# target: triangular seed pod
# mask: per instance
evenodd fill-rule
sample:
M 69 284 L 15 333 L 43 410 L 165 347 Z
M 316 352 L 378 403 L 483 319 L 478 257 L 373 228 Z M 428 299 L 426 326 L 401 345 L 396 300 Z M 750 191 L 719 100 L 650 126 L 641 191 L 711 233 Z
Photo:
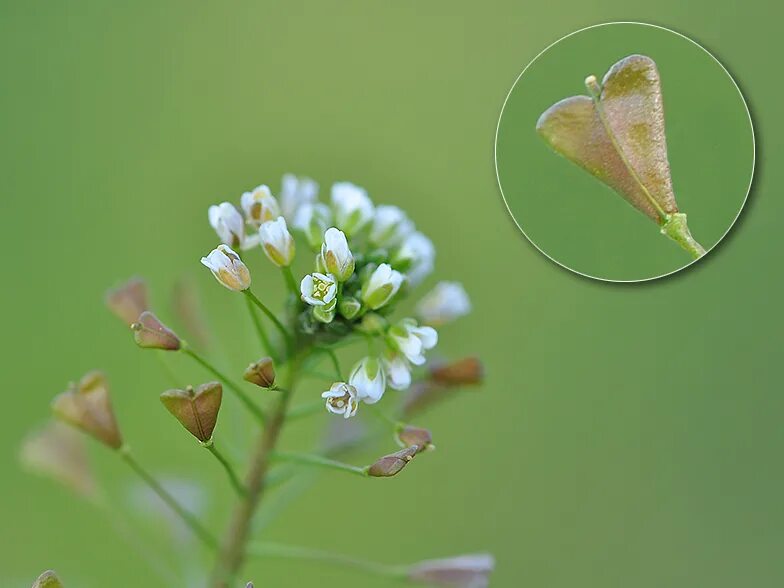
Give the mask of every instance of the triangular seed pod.
M 210 382 L 200 386 L 195 390 L 189 386 L 186 390 L 175 389 L 164 392 L 160 397 L 162 403 L 173 416 L 195 437 L 202 442 L 206 442 L 210 440 L 216 424 L 222 398 L 222 385 L 217 382 Z

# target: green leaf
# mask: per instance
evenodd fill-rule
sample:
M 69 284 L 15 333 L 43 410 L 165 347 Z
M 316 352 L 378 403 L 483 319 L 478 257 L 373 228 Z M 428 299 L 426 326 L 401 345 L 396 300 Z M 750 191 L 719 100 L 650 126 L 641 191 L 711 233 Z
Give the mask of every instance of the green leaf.
M 659 73 L 653 60 L 643 55 L 631 55 L 614 64 L 604 77 L 600 87 L 592 75 L 585 81 L 591 96 L 580 95 L 567 98 L 555 104 L 542 114 L 537 123 L 537 131 L 554 150 L 574 162 L 609 186 L 636 208 L 659 225 L 666 223 L 670 215 L 677 213 L 678 209 L 672 187 L 666 144 L 663 106 Z

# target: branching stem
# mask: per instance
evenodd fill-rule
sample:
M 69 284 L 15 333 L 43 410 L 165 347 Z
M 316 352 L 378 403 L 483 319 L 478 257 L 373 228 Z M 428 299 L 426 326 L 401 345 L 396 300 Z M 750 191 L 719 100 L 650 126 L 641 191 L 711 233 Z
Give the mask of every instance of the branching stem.
M 301 465 L 331 469 L 348 472 L 363 477 L 367 477 L 367 468 L 363 467 L 355 466 L 334 460 L 329 458 L 314 454 L 287 452 L 275 452 L 271 455 L 273 460 Z

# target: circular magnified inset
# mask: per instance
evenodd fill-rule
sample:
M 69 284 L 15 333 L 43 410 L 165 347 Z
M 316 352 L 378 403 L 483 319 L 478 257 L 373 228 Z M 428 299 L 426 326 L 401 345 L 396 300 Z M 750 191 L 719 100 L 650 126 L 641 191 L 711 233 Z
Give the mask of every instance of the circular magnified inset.
M 507 207 L 525 236 L 543 253 L 561 266 L 583 275 L 606 281 L 641 281 L 669 275 L 703 258 L 729 231 L 741 211 L 750 190 L 755 160 L 754 135 L 749 111 L 738 86 L 721 63 L 699 44 L 676 32 L 661 27 L 639 23 L 609 23 L 586 28 L 566 36 L 544 50 L 522 71 L 506 98 L 498 124 L 495 151 L 497 178 Z

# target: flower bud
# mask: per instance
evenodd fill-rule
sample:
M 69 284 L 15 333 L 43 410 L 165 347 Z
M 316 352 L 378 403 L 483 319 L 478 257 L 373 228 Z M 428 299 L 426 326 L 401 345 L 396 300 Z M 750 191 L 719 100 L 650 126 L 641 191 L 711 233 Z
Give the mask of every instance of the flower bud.
M 372 225 L 369 236 L 369 242 L 376 247 L 392 247 L 400 244 L 400 242 L 414 230 L 414 226 L 401 209 L 395 206 L 383 205 L 376 207 Z
M 54 414 L 63 421 L 83 431 L 111 448 L 118 449 L 122 446 L 122 438 L 114 414 L 105 377 L 101 372 L 90 372 L 81 379 L 78 385 L 73 385 L 66 391 L 55 397 L 51 405 Z
M 379 459 L 368 468 L 368 475 L 372 477 L 390 477 L 397 474 L 411 461 L 418 451 L 418 446 L 411 446 L 391 454 L 384 456 Z
M 368 312 L 363 317 L 357 328 L 363 333 L 370 335 L 376 335 L 382 333 L 387 329 L 389 322 L 384 317 L 377 313 L 373 312 Z
M 240 247 L 245 241 L 245 225 L 243 217 L 233 204 L 228 202 L 224 202 L 218 205 L 209 206 L 208 213 L 209 222 L 222 242 L 231 247 Z
M 53 570 L 48 570 L 41 574 L 32 585 L 32 588 L 63 588 L 63 585 Z
M 482 382 L 484 375 L 484 370 L 481 361 L 475 357 L 467 357 L 450 363 L 431 367 L 430 373 L 430 377 L 434 382 L 446 386 L 474 385 Z
M 273 221 L 268 221 L 261 225 L 259 233 L 261 244 L 266 255 L 271 262 L 279 267 L 288 267 L 291 263 L 295 254 L 295 246 L 293 238 L 288 230 L 286 220 L 281 216 Z
M 432 242 L 426 236 L 418 231 L 407 236 L 392 257 L 391 264 L 397 269 L 404 272 L 411 285 L 417 285 L 433 271 L 435 256 L 435 249 Z
M 145 311 L 140 316 L 137 322 L 131 325 L 137 345 L 143 348 L 154 348 L 168 350 L 179 350 L 181 346 L 181 340 L 174 332 L 167 327 L 150 311 Z
M 270 388 L 274 385 L 276 376 L 273 360 L 269 357 L 264 357 L 254 363 L 250 364 L 243 374 L 243 378 L 247 381 L 263 388 Z
M 241 197 L 241 206 L 245 214 L 246 221 L 251 225 L 258 228 L 265 222 L 275 219 L 281 215 L 280 208 L 276 199 L 272 195 L 267 185 L 260 185 L 250 192 L 243 193 Z
M 110 290 L 106 293 L 105 300 L 106 307 L 119 318 L 129 326 L 136 321 L 142 312 L 148 309 L 148 296 L 146 283 L 141 278 L 133 278 L 118 287 Z
M 346 319 L 350 320 L 356 317 L 361 308 L 361 303 L 355 298 L 346 296 L 341 299 L 338 305 L 339 313 Z
M 387 304 L 392 297 L 397 293 L 403 281 L 403 275 L 399 272 L 395 270 L 388 264 L 385 263 L 378 266 L 363 285 L 361 293 L 362 301 L 371 309 L 375 310 Z
M 495 563 L 493 556 L 485 554 L 459 556 L 440 560 L 427 560 L 411 566 L 408 572 L 408 579 L 417 582 L 453 588 L 487 588 L 489 584 L 489 578 L 494 569 Z
M 282 183 L 281 190 L 279 194 L 279 201 L 281 206 L 282 214 L 287 221 L 293 224 L 296 217 L 300 209 L 304 206 L 315 202 L 318 194 L 318 184 L 312 179 L 305 177 L 298 177 L 292 174 L 285 174 L 282 179 Z
M 397 436 L 398 440 L 403 447 L 410 447 L 415 446 L 418 453 L 429 450 L 434 449 L 432 441 L 432 435 L 430 431 L 426 429 L 407 425 L 397 432 Z
M 331 274 L 315 273 L 306 275 L 302 280 L 300 285 L 301 297 L 303 301 L 312 306 L 318 307 L 323 306 L 330 306 L 336 300 L 337 290 L 337 284 L 335 279 Z
M 159 398 L 168 411 L 195 437 L 202 442 L 206 442 L 210 440 L 215 427 L 222 399 L 222 385 L 216 381 L 200 385 L 196 390 L 189 386 L 186 390 L 174 389 L 163 392 Z
M 417 306 L 417 314 L 424 323 L 433 326 L 439 326 L 452 321 L 469 313 L 471 309 L 470 301 L 464 287 L 458 282 L 441 281 L 429 293 L 424 296 Z
M 324 237 L 324 241 L 321 248 L 321 254 L 327 271 L 335 277 L 338 282 L 344 282 L 350 278 L 354 271 L 355 263 L 354 258 L 349 248 L 345 233 L 333 227 L 326 230 Z
M 356 364 L 349 377 L 348 383 L 355 387 L 359 395 L 360 399 L 369 404 L 377 403 L 383 395 L 386 387 L 386 377 L 384 371 L 381 367 L 379 360 L 375 357 L 365 357 Z
M 336 300 L 333 300 L 330 304 L 322 306 L 313 306 L 312 311 L 313 317 L 321 323 L 328 324 L 333 321 L 336 313 Z
M 43 428 L 30 434 L 23 442 L 20 453 L 20 461 L 25 468 L 34 473 L 48 477 L 64 485 L 83 497 L 91 500 L 97 498 L 98 490 L 85 447 L 83 436 L 72 428 L 54 420 Z
M 201 258 L 201 263 L 209 269 L 218 282 L 228 289 L 235 291 L 243 291 L 249 288 L 251 284 L 251 277 L 248 268 L 242 261 L 239 255 L 232 250 L 229 246 L 221 244 L 207 255 L 209 256 Z
M 336 414 L 342 414 L 346 420 L 355 415 L 359 405 L 359 397 L 357 389 L 353 385 L 342 382 L 337 382 L 332 384 L 330 390 L 323 392 L 321 397 L 326 399 L 326 407 L 329 412 Z
M 397 350 L 411 363 L 415 365 L 423 365 L 426 360 L 423 352 L 432 348 L 437 344 L 438 338 L 437 332 L 433 328 L 425 326 L 420 328 L 413 319 L 403 319 L 389 330 L 388 335 L 388 339 L 392 347 Z
M 409 363 L 402 355 L 395 353 L 390 353 L 383 359 L 383 366 L 387 376 L 387 382 L 389 387 L 395 390 L 405 390 L 409 388 L 411 384 L 411 368 Z
M 339 182 L 332 185 L 331 200 L 335 215 L 336 226 L 350 236 L 354 235 L 372 219 L 374 211 L 373 205 L 365 190 L 349 182 Z
M 322 244 L 324 232 L 332 221 L 332 214 L 330 209 L 325 203 L 307 203 L 300 206 L 292 223 L 293 228 L 303 232 L 310 247 L 314 250 L 319 250 Z

